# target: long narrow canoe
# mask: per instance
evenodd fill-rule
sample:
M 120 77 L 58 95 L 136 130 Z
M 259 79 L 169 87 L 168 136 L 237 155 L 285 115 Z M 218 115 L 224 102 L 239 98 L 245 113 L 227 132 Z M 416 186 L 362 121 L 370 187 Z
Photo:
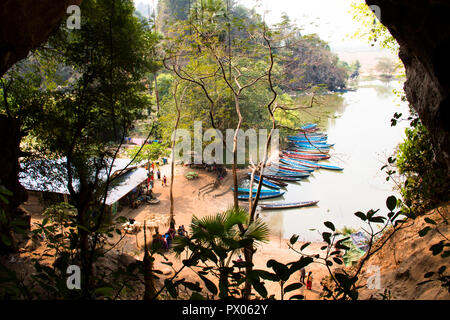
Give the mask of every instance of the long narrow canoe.
M 296 161 L 294 161 L 299 159 L 294 159 L 287 157 L 282 157 L 281 159 L 280 157 L 280 162 L 289 167 L 289 168 L 296 169 L 304 170 L 311 173 L 315 171 L 311 167 L 307 167 L 303 165 L 302 165 Z
M 315 156 L 291 153 L 287 153 L 283 152 L 283 155 L 289 157 L 297 159 L 301 159 L 305 160 L 316 161 L 327 160 L 331 158 L 329 155 L 323 156 L 324 157 L 319 156 Z
M 265 186 L 273 189 L 280 190 L 280 186 L 263 178 L 262 184 Z M 259 176 L 255 175 L 254 176 L 254 180 L 259 183 L 260 180 Z M 251 173 L 248 173 L 249 176 L 251 176 Z
M 315 129 L 317 128 L 317 124 L 307 124 L 302 127 L 300 128 L 303 130 L 310 130 Z
M 285 177 L 304 178 L 308 178 L 310 175 L 310 173 L 303 173 L 290 171 L 282 169 L 277 169 L 279 170 L 268 171 L 267 174 L 268 175 L 278 176 Z M 263 175 L 266 176 L 266 174 Z
M 291 146 L 288 151 L 292 151 L 300 153 L 313 154 L 328 154 L 330 150 L 328 149 L 315 149 L 317 148 L 312 149 L 308 149 L 297 146 Z
M 308 147 L 308 148 L 312 146 L 313 147 L 325 148 L 329 148 L 334 146 L 334 144 L 329 144 L 325 142 L 312 142 L 314 141 L 309 142 L 305 141 L 306 142 L 295 141 L 291 141 L 290 143 L 297 146 L 304 147 Z
M 279 169 L 292 172 L 309 173 L 311 172 L 309 171 L 308 171 L 304 169 L 299 169 L 292 167 L 291 167 L 287 165 L 285 166 L 279 165 Z
M 312 146 L 300 145 L 292 144 L 293 148 L 302 151 L 314 152 L 323 153 L 327 153 L 330 151 L 330 147 L 320 146 Z
M 300 181 L 304 178 L 295 177 L 283 176 L 276 175 L 264 174 L 263 177 L 266 177 L 272 180 L 286 181 L 289 182 Z
M 280 159 L 280 162 L 284 163 L 294 168 L 299 167 L 303 167 L 307 165 L 302 163 L 301 164 L 300 159 L 297 159 L 288 157 L 284 157 Z M 313 168 L 314 169 L 311 164 L 307 164 L 309 165 L 309 169 Z
M 282 169 L 278 167 L 276 168 L 275 168 L 267 170 L 267 173 L 265 170 L 265 173 L 269 174 L 287 176 L 306 177 L 307 177 L 315 170 L 313 170 L 310 172 L 295 172 L 290 170 Z
M 273 166 L 269 167 L 268 168 L 268 169 L 277 171 L 279 169 L 283 170 L 294 169 L 301 170 L 296 172 L 301 172 L 312 173 L 314 170 L 309 167 L 300 165 L 301 164 L 296 164 L 294 165 L 285 163 L 280 161 L 280 163 L 274 163 Z M 279 167 L 285 167 L 285 169 L 281 168 Z
M 326 158 L 331 157 L 327 154 L 316 154 L 312 153 L 300 152 L 288 150 L 283 150 L 282 153 L 287 154 L 293 154 L 305 157 L 323 158 Z
M 270 199 L 283 196 L 286 193 L 284 192 L 280 192 L 276 194 L 264 195 L 260 195 L 259 199 L 262 200 L 266 199 Z M 240 195 L 242 196 L 238 196 L 238 200 L 243 201 L 247 201 L 249 200 L 249 196 L 247 195 Z M 256 194 L 255 196 L 252 196 L 252 199 L 254 199 L 256 198 Z
M 292 176 L 299 176 L 301 177 L 305 175 L 309 175 L 314 171 L 308 172 L 306 172 L 294 171 L 287 167 L 286 169 L 280 168 L 281 167 L 277 167 L 266 171 L 265 173 L 277 175 Z
M 304 166 L 315 169 L 319 169 L 320 167 L 318 163 L 313 162 L 311 163 L 303 162 L 303 160 L 289 157 L 287 157 L 287 161 L 288 159 L 291 163 L 299 165 Z
M 306 137 L 304 136 L 311 137 L 316 137 L 314 136 L 321 137 L 328 137 L 328 135 L 327 133 L 323 133 L 318 131 L 313 131 L 315 132 L 304 132 L 306 133 L 301 132 L 295 135 L 294 137 Z
M 308 138 L 312 137 L 323 138 L 327 138 L 328 136 L 329 135 L 318 132 L 315 132 L 311 133 L 300 133 L 295 135 L 291 135 L 287 137 L 296 139 L 299 138 L 303 138 L 308 137 Z
M 307 160 L 313 161 L 317 161 L 329 159 L 331 157 L 328 155 L 306 155 L 298 153 L 288 152 L 284 151 L 283 154 L 284 155 L 290 157 Z
M 343 168 L 336 166 L 318 163 L 316 163 L 309 161 L 305 160 L 301 160 L 291 159 L 292 161 L 297 162 L 301 165 L 308 166 L 312 167 L 310 168 L 324 169 L 340 171 L 344 170 Z
M 327 139 L 327 137 L 317 136 L 288 136 L 288 138 L 286 139 L 293 141 L 326 141 Z
M 266 177 L 263 178 L 263 180 L 272 183 L 281 187 L 287 187 L 288 185 L 288 183 L 283 182 L 279 180 L 276 180 L 270 179 Z
M 262 189 L 260 192 L 260 193 L 265 195 L 268 194 L 276 194 L 281 192 L 278 190 L 272 190 Z M 248 194 L 250 191 L 250 189 L 248 188 L 238 188 L 238 193 L 243 193 Z M 253 189 L 253 192 L 251 192 L 255 194 L 257 193 L 257 189 Z M 234 188 L 231 189 L 234 191 Z
M 296 208 L 312 206 L 316 205 L 319 201 L 305 201 L 305 202 L 285 203 L 265 204 L 260 204 L 259 207 L 263 210 L 274 210 L 281 209 Z

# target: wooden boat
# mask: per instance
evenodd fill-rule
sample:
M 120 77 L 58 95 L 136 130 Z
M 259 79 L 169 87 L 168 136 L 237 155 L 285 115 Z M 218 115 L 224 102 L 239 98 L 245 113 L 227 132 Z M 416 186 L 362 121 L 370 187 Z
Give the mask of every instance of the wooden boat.
M 328 149 L 316 149 L 318 148 L 311 149 L 307 149 L 297 146 L 291 146 L 288 151 L 292 151 L 300 153 L 313 154 L 328 154 L 330 150 Z
M 300 159 L 292 158 L 288 157 L 284 157 L 280 159 L 280 162 L 284 163 L 290 166 L 295 168 L 298 167 L 303 168 L 305 167 L 309 169 L 310 170 L 314 169 L 311 165 L 310 163 L 309 166 L 306 166 L 306 164 L 303 164 Z
M 283 183 L 283 185 L 281 185 L 278 183 L 276 183 L 265 178 L 263 178 L 263 180 L 262 184 L 267 187 L 274 189 L 279 190 L 281 186 L 287 186 L 287 184 Z M 260 177 L 256 175 L 254 175 L 254 180 L 259 183 L 260 179 Z M 251 173 L 248 173 L 249 176 L 251 176 Z
M 301 129 L 307 131 L 305 130 L 310 130 L 317 129 L 317 124 L 307 124 L 302 127 L 301 128 Z
M 322 158 L 331 157 L 327 154 L 317 154 L 312 153 L 302 152 L 287 150 L 283 150 L 282 153 L 291 154 L 293 154 L 303 156 L 309 156 L 317 158 Z
M 276 194 L 280 192 L 279 190 L 272 190 L 262 189 L 260 192 L 260 194 Z M 250 191 L 250 189 L 248 188 L 238 188 L 238 193 L 244 193 L 248 194 Z M 251 192 L 255 194 L 257 193 L 257 189 L 253 189 L 253 192 Z M 231 189 L 234 191 L 234 188 Z
M 298 160 L 292 159 L 292 161 L 297 162 L 301 165 L 308 166 L 312 168 L 321 169 L 326 169 L 331 170 L 342 171 L 343 169 L 343 168 L 336 166 L 318 163 L 310 162 L 312 161 L 302 160 Z
M 270 199 L 283 196 L 286 193 L 284 192 L 279 192 L 276 194 L 260 195 L 259 199 L 262 200 L 266 199 Z M 240 195 L 239 197 L 238 195 L 238 200 L 243 201 L 247 201 L 249 200 L 249 196 L 247 195 Z M 255 196 L 252 196 L 252 199 L 254 199 L 256 198 L 256 194 Z
M 322 142 L 327 140 L 327 137 L 317 136 L 288 136 L 288 138 L 287 139 L 291 141 L 297 141 L 301 142 L 304 141 L 318 141 L 316 142 L 322 141 Z
M 289 157 L 286 159 L 292 163 L 297 165 L 304 166 L 315 169 L 319 169 L 321 167 L 316 163 L 314 162 L 310 163 L 302 162 L 306 160 L 303 160 Z
M 301 181 L 303 178 L 298 177 L 286 176 L 272 175 L 268 174 L 264 174 L 263 177 L 268 178 L 272 180 L 286 181 L 289 182 Z
M 306 171 L 310 173 L 314 172 L 314 169 L 310 167 L 307 167 L 295 161 L 300 159 L 295 159 L 287 157 L 283 157 L 279 159 L 282 164 L 285 164 L 281 166 L 286 166 L 292 169 L 298 169 Z
M 291 141 L 290 143 L 294 145 L 302 147 L 306 147 L 308 148 L 312 146 L 313 147 L 325 148 L 329 148 L 334 146 L 334 144 L 329 144 L 325 142 L 318 142 L 312 141 L 310 142 L 306 141 L 302 142 L 298 141 Z
M 319 167 L 320 168 L 324 169 L 335 170 L 342 171 L 343 169 L 343 168 L 336 166 L 326 164 L 318 163 L 314 163 L 310 161 L 306 160 L 300 160 L 300 163 L 302 163 L 306 165 L 314 165 Z
M 307 170 L 299 168 L 292 167 L 285 165 L 287 166 L 278 165 L 279 169 L 287 171 L 295 172 L 306 173 L 311 173 L 311 171 L 309 170 Z
M 316 205 L 319 201 L 305 201 L 305 202 L 285 203 L 264 204 L 259 204 L 259 207 L 263 210 L 274 210 L 283 209 L 296 208 L 312 206 Z
M 290 146 L 294 147 L 292 148 L 302 151 L 315 152 L 322 153 L 327 153 L 330 151 L 330 147 L 320 146 L 315 146 L 297 145 L 294 144 Z
M 311 172 L 304 173 L 298 172 L 294 172 L 289 170 L 279 169 L 280 168 L 273 170 L 269 170 L 268 169 L 267 174 L 269 174 L 277 176 L 284 176 L 297 177 L 304 178 L 309 177 Z
M 320 137 L 328 137 L 328 135 L 327 133 L 323 133 L 318 131 L 314 131 L 310 132 L 306 131 L 308 132 L 300 132 L 293 137 L 306 137 L 304 136 L 311 137 L 317 136 Z
M 329 159 L 331 157 L 328 155 L 307 155 L 296 153 L 283 151 L 283 153 L 282 154 L 288 157 L 290 157 L 307 160 L 313 161 L 317 161 Z

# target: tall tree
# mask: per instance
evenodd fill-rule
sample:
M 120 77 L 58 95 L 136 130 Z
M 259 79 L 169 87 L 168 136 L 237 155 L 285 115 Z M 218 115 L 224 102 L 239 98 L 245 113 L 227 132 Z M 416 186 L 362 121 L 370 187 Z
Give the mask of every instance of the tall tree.
M 17 248 L 14 234 L 6 227 L 13 221 L 23 214 L 17 207 L 27 200 L 27 192 L 19 182 L 19 174 L 20 170 L 19 159 L 25 155 L 21 147 L 21 143 L 42 116 L 41 106 L 50 99 L 49 92 L 55 79 L 50 79 L 50 74 L 43 68 L 38 60 L 38 52 L 28 58 L 16 64 L 0 79 L 0 130 L 2 138 L 0 145 L 0 164 L 2 168 L 0 175 L 1 184 L 13 194 L 6 203 L 1 203 L 6 216 L 4 221 L 0 225 L 0 233 L 5 236 L 6 241 L 0 242 L 0 247 L 14 252 Z
M 73 72 L 69 85 L 61 89 L 55 97 L 56 104 L 45 106 L 45 119 L 36 131 L 40 141 L 56 156 L 65 159 L 67 186 L 72 200 L 77 210 L 79 229 L 81 260 L 83 275 L 82 289 L 85 297 L 90 297 L 91 292 L 92 269 L 98 237 L 105 220 L 105 203 L 111 181 L 110 177 L 123 139 L 132 126 L 134 121 L 141 116 L 150 103 L 145 80 L 155 68 L 153 59 L 156 36 L 143 21 L 134 16 L 133 1 L 103 0 L 84 0 L 81 8 L 84 13 L 80 30 L 68 31 L 63 29 L 49 42 L 56 51 L 62 53 L 61 57 L 62 63 L 72 68 Z

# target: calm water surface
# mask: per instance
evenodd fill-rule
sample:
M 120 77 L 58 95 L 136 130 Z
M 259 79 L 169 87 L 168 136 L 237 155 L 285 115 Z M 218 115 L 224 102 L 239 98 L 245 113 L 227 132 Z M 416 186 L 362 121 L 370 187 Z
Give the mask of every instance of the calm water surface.
M 290 184 L 284 197 L 266 202 L 291 202 L 315 200 L 320 200 L 317 207 L 270 211 L 262 211 L 260 216 L 268 222 L 273 235 L 289 238 L 294 234 L 298 234 L 301 240 L 308 241 L 316 241 L 322 239 L 320 235 L 325 229 L 323 222 L 332 221 L 339 230 L 345 226 L 357 229 L 365 225 L 353 214 L 358 211 L 366 212 L 371 209 L 381 209 L 384 215 L 387 211 L 385 201 L 389 195 L 399 195 L 393 190 L 394 184 L 386 181 L 386 174 L 379 169 L 387 162 L 387 158 L 393 155 L 394 150 L 405 137 L 404 130 L 408 122 L 401 122 L 395 127 L 391 127 L 391 120 L 394 113 L 401 112 L 406 119 L 408 112 L 408 107 L 406 103 L 402 103 L 392 91 L 394 89 L 401 89 L 403 84 L 398 82 L 384 83 L 379 80 L 369 82 L 361 82 L 358 91 L 343 93 L 344 105 L 336 108 L 335 117 L 328 120 L 327 128 L 320 128 L 328 133 L 328 141 L 335 144 L 334 148 L 330 151 L 331 159 L 323 162 L 337 165 L 344 168 L 343 172 L 324 170 L 316 170 L 309 179 Z

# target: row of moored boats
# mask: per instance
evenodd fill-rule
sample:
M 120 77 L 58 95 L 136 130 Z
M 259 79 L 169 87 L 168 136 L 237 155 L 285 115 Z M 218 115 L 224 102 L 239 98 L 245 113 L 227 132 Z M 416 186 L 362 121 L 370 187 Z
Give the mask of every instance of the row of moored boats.
M 289 147 L 287 150 L 283 150 L 279 156 L 279 162 L 273 163 L 265 169 L 262 177 L 258 175 L 253 176 L 256 183 L 263 179 L 262 183 L 265 188 L 261 190 L 259 199 L 264 200 L 282 197 L 286 192 L 281 189 L 287 187 L 289 182 L 293 182 L 300 181 L 309 177 L 315 170 L 322 169 L 340 171 L 344 168 L 328 164 L 321 163 L 321 161 L 330 159 L 329 150 L 335 145 L 327 143 L 328 134 L 319 132 L 316 124 L 309 124 L 304 126 L 299 134 L 287 137 Z M 286 203 L 259 204 L 259 207 L 264 210 L 269 210 L 293 208 L 312 206 L 316 205 L 320 201 L 302 201 L 304 202 Z M 246 188 L 239 188 L 238 191 L 241 195 L 238 196 L 240 201 L 249 201 L 250 189 Z M 253 200 L 256 196 L 257 190 L 253 188 L 252 193 Z

